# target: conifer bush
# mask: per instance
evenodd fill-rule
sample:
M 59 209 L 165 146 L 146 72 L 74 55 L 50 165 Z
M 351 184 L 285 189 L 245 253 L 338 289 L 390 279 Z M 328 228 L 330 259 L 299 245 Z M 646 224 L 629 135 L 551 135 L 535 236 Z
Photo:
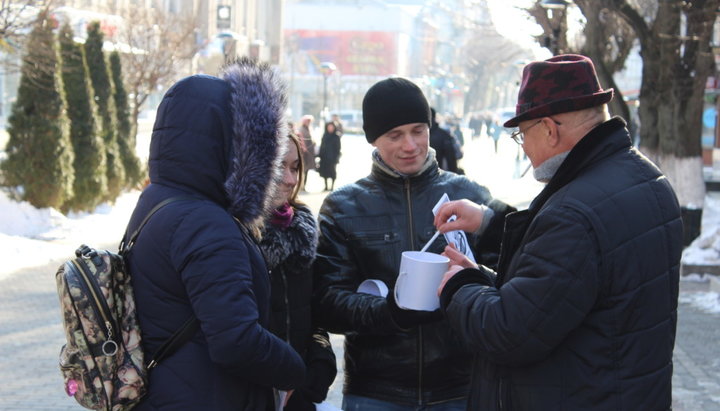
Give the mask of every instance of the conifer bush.
M 106 162 L 107 190 L 105 199 L 113 203 L 125 187 L 125 174 L 117 140 L 114 102 L 111 97 L 113 92 L 107 62 L 102 48 L 104 40 L 104 36 L 100 29 L 100 25 L 98 21 L 89 23 L 87 31 L 87 38 L 85 44 L 85 56 L 94 93 L 94 98 L 101 121 L 101 135 L 105 144 Z
M 75 156 L 73 164 L 74 172 L 74 183 L 73 187 L 74 195 L 66 204 L 64 208 L 75 211 L 90 211 L 103 201 L 107 188 L 106 167 L 106 155 L 103 141 L 99 134 L 93 99 L 93 92 L 91 87 L 81 45 L 76 43 L 73 38 L 74 34 L 70 26 L 66 23 L 62 28 L 59 34 L 59 38 L 61 62 L 61 70 L 70 129 L 70 138 Z
M 11 187 L 15 198 L 27 201 L 39 208 L 50 207 L 61 208 L 68 198 L 72 198 L 73 174 L 73 154 L 68 132 L 65 110 L 58 71 L 58 59 L 52 24 L 46 13 L 41 13 L 29 36 L 25 55 L 22 62 L 20 83 L 16 101 L 12 107 L 7 128 L 9 137 L 6 149 L 7 156 L 0 166 L 2 173 L 2 185 Z
M 113 51 L 110 55 L 110 66 L 114 88 L 114 92 L 113 96 L 116 110 L 117 132 L 117 139 L 122 162 L 126 175 L 126 187 L 131 188 L 136 187 L 144 178 L 144 173 L 139 159 L 136 154 L 136 130 L 131 124 L 128 102 L 128 97 L 122 76 L 122 68 L 120 56 L 117 51 Z

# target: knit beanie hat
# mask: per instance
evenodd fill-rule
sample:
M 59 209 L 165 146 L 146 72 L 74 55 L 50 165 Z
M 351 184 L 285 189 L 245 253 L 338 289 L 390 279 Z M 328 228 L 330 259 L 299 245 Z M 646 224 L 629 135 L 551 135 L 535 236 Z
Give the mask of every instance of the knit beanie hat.
M 430 107 L 420 88 L 412 82 L 403 78 L 396 77 L 383 80 L 372 86 L 365 94 L 362 105 L 363 121 L 363 128 L 368 142 L 372 143 L 379 137 L 391 129 L 402 125 L 414 123 L 427 123 L 430 127 L 431 121 Z

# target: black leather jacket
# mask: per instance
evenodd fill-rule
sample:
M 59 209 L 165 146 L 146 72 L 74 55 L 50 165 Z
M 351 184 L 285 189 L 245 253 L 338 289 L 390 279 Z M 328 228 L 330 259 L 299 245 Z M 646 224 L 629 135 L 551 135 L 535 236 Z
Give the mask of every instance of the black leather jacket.
M 418 176 L 401 177 L 376 160 L 370 176 L 343 187 L 327 196 L 319 214 L 320 238 L 315 266 L 314 309 L 318 324 L 331 332 L 345 334 L 345 394 L 365 396 L 407 405 L 442 402 L 467 396 L 470 373 L 470 355 L 444 320 L 403 330 L 393 321 L 385 298 L 355 292 L 364 279 L 379 279 L 386 283 L 390 291 L 394 288 L 402 251 L 419 250 L 434 233 L 432 208 L 445 192 L 451 200 L 466 198 L 480 204 L 491 203 L 489 190 L 465 177 L 439 170 L 436 161 Z M 494 265 L 497 259 L 504 215 L 513 209 L 502 202 L 492 200 L 495 216 L 481 238 L 471 234 L 467 237 L 479 262 Z M 427 251 L 441 253 L 446 244 L 441 235 Z

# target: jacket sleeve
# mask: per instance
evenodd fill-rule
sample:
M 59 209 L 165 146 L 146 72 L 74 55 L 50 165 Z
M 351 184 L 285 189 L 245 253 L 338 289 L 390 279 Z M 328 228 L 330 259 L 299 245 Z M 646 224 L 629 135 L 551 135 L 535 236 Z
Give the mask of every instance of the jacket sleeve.
M 516 211 L 516 208 L 509 205 L 497 199 L 492 199 L 486 205 L 493 211 L 493 215 L 489 223 L 480 236 L 478 236 L 473 248 L 476 258 L 478 264 L 482 264 L 492 269 L 496 269 L 498 262 L 504 226 L 505 216 L 510 213 Z
M 248 244 L 229 215 L 213 207 L 204 207 L 196 210 L 187 216 L 178 227 L 171 243 L 171 258 L 184 284 L 195 315 L 199 319 L 201 329 L 206 339 L 211 360 L 230 373 L 244 377 L 251 376 L 253 381 L 261 385 L 285 389 L 300 387 L 305 376 L 305 369 L 302 359 L 290 346 L 259 324 L 259 305 L 254 290 L 257 273 L 253 273 L 250 257 L 252 244 Z
M 313 302 L 313 317 L 318 325 L 333 333 L 358 332 L 372 334 L 393 334 L 402 329 L 392 319 L 390 309 L 384 297 L 356 292 L 362 278 L 374 278 L 370 273 L 359 273 L 347 241 L 348 236 L 332 217 L 333 209 L 332 200 L 327 198 L 318 216 L 319 226 L 319 239 L 317 255 L 313 265 L 314 279 Z
M 577 211 L 565 208 L 537 216 L 528 233 L 528 241 L 514 258 L 511 279 L 496 289 L 489 271 L 473 274 L 473 270 L 463 270 L 458 274 L 459 278 L 443 291 L 441 299 L 449 322 L 470 349 L 496 363 L 513 366 L 524 366 L 544 359 L 581 323 L 594 304 L 598 293 L 599 248 L 590 223 Z

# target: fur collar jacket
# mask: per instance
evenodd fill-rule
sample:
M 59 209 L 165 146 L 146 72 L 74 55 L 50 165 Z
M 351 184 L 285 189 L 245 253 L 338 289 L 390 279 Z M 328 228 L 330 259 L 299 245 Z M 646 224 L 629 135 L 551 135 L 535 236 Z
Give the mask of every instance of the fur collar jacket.
M 310 210 L 304 206 L 295 207 L 292 222 L 286 230 L 266 223 L 261 243 L 261 247 L 268 267 L 271 271 L 287 261 L 294 267 L 309 267 L 314 258 L 317 245 L 317 233 L 316 222 Z

